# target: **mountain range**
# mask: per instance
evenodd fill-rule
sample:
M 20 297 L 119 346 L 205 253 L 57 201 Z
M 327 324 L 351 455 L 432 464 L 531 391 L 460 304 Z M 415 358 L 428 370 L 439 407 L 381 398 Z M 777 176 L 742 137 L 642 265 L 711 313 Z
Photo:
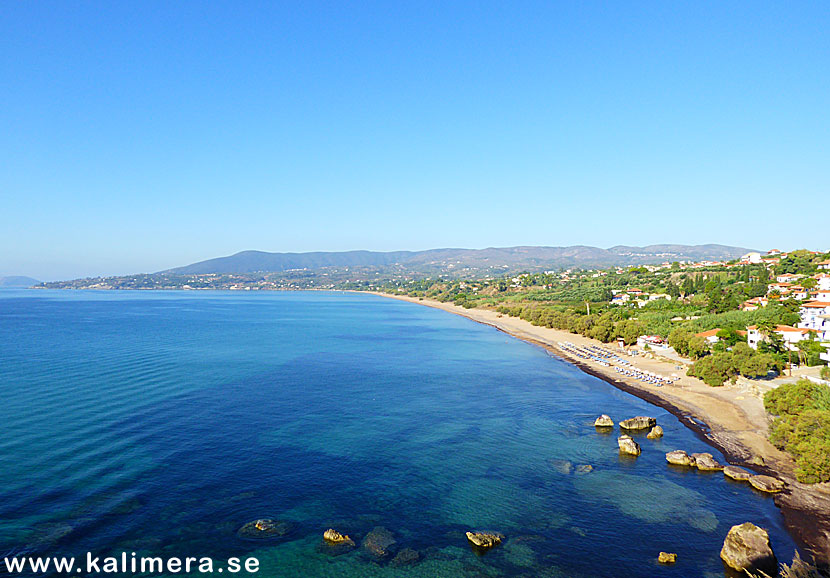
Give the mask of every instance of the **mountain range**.
M 607 249 L 589 246 L 552 247 L 538 246 L 524 246 L 501 248 L 471 249 L 448 248 L 417 251 L 376 252 L 366 251 L 287 253 L 273 253 L 258 251 L 245 251 L 229 256 L 211 259 L 164 271 L 158 273 L 178 275 L 277 272 L 300 270 L 317 270 L 329 268 L 362 268 L 403 270 L 412 273 L 448 273 L 474 270 L 479 272 L 486 270 L 512 271 L 553 269 L 570 267 L 591 268 L 632 265 L 678 261 L 727 260 L 737 258 L 751 250 L 745 248 L 713 244 L 699 245 L 662 244 L 639 247 L 618 245 Z

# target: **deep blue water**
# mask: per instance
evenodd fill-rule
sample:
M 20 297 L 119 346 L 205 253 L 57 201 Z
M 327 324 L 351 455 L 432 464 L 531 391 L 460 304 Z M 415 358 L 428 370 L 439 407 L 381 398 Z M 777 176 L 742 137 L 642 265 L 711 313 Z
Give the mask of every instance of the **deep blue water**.
M 663 456 L 668 450 L 709 451 L 722 458 L 666 412 L 618 390 L 539 349 L 483 325 L 430 308 L 367 295 L 316 293 L 62 292 L 0 291 L 0 551 L 69 555 L 91 551 L 103 556 L 123 551 L 162 556 L 258 556 L 263 567 L 258 576 L 315 577 L 390 576 L 500 576 L 571 577 L 724 576 L 718 553 L 729 526 L 749 520 L 768 529 L 779 560 L 791 558 L 794 546 L 771 499 L 721 476 L 669 468 Z M 393 531 L 399 548 L 413 548 L 421 554 L 419 563 L 399 569 L 372 559 L 359 549 L 336 557 L 320 549 L 322 532 L 330 526 L 359 539 L 378 525 Z M 601 435 L 590 425 L 600 412 L 618 419 L 644 414 L 656 416 L 666 432 L 662 441 L 640 440 L 644 453 L 637 459 L 620 459 L 615 435 Z M 291 533 L 271 542 L 244 541 L 235 534 L 245 522 L 266 517 L 291 522 Z M 469 548 L 463 533 L 469 529 L 496 530 L 506 535 L 506 544 L 480 557 Z M 676 567 L 658 567 L 656 557 L 662 549 L 680 554 Z M 569 473 L 564 461 L 594 466 L 590 473 Z

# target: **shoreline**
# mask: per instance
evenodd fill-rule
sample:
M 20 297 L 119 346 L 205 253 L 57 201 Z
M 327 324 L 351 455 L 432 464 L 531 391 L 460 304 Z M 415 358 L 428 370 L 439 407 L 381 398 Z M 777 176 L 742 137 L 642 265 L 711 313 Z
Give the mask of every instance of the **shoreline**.
M 571 356 L 557 347 L 556 343 L 568 341 L 580 345 L 600 345 L 608 348 L 614 346 L 565 331 L 536 326 L 524 320 L 503 315 L 488 309 L 470 309 L 429 299 L 367 291 L 354 291 L 408 302 L 442 310 L 494 328 L 521 340 L 532 344 L 623 391 L 664 409 L 675 416 L 699 438 L 722 453 L 730 464 L 741 466 L 756 472 L 777 477 L 787 482 L 787 490 L 772 497 L 782 513 L 786 528 L 803 552 L 813 556 L 821 566 L 830 566 L 830 491 L 827 484 L 802 484 L 795 479 L 794 463 L 791 457 L 773 446 L 767 439 L 768 423 L 762 400 L 743 383 L 713 388 L 675 368 L 676 364 L 660 357 L 649 359 L 638 357 L 631 359 L 635 367 L 665 374 L 675 374 L 680 378 L 676 383 L 658 388 L 621 375 L 608 368 Z M 759 457 L 763 460 L 763 465 L 750 461 Z

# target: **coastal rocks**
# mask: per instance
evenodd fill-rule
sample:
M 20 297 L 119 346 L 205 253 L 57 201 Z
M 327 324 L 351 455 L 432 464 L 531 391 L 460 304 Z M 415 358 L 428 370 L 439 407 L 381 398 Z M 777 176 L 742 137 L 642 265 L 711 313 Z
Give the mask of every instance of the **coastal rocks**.
M 748 481 L 753 475 L 752 473 L 742 468 L 735 466 L 730 465 L 725 467 L 723 471 L 725 476 L 726 477 L 736 481 Z
M 332 556 L 337 556 L 351 551 L 356 547 L 355 542 L 347 535 L 342 534 L 334 529 L 330 528 L 323 533 L 323 540 L 320 549 L 325 553 Z
M 337 531 L 333 529 L 329 528 L 324 533 L 323 537 L 325 541 L 334 544 L 339 544 L 350 543 L 354 545 L 353 541 L 348 535 L 344 535 Z
M 658 439 L 663 437 L 664 433 L 662 427 L 656 424 L 647 435 L 647 439 Z
M 666 459 L 670 464 L 682 466 L 695 467 L 695 461 L 694 457 L 690 456 L 683 450 L 674 450 L 666 454 Z
M 391 531 L 382 526 L 376 527 L 365 536 L 361 544 L 363 549 L 378 559 L 384 558 L 391 554 L 391 550 L 396 543 L 394 536 Z
M 271 519 L 257 519 L 244 525 L 238 530 L 237 535 L 241 538 L 249 540 L 263 540 L 283 537 L 289 533 L 292 525 L 288 522 Z
M 629 435 L 623 435 L 618 438 L 618 444 L 620 453 L 629 455 L 638 456 L 641 454 L 641 449 L 639 445 Z
M 504 540 L 502 534 L 482 532 L 472 532 L 468 531 L 466 534 L 468 541 L 476 547 L 482 549 L 489 549 L 498 545 Z
M 749 478 L 749 483 L 757 490 L 769 493 L 777 493 L 782 491 L 786 488 L 784 482 L 774 477 L 763 475 L 754 475 Z
M 641 416 L 627 419 L 620 422 L 620 428 L 627 430 L 640 430 L 653 428 L 657 423 L 657 418 Z
M 724 469 L 724 466 L 715 460 L 711 453 L 693 453 L 691 457 L 695 460 L 695 464 L 698 470 L 703 471 L 720 471 Z
M 677 559 L 677 554 L 673 553 L 663 552 L 661 551 L 658 556 L 658 562 L 662 564 L 672 564 L 676 563 Z
M 398 567 L 416 564 L 420 559 L 420 555 L 416 550 L 409 548 L 403 548 L 390 562 L 390 567 Z
M 747 522 L 740 525 L 733 526 L 726 537 L 720 555 L 721 559 L 731 568 L 740 572 L 761 570 L 766 571 L 775 570 L 777 563 L 770 545 L 768 532 L 751 523 Z
M 613 428 L 615 424 L 613 420 L 608 415 L 604 414 L 595 419 L 594 426 L 600 428 Z

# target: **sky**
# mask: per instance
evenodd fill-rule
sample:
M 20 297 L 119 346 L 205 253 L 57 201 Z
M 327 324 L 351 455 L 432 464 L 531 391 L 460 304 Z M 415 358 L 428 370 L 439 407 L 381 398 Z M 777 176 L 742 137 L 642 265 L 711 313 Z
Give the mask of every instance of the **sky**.
M 0 275 L 28 275 L 44 280 L 155 271 L 250 249 L 267 251 L 414 250 L 443 247 L 687 244 L 718 243 L 758 249 L 830 248 L 830 3 L 824 2 L 345 2 L 184 2 L 3 2 L 0 6 Z

